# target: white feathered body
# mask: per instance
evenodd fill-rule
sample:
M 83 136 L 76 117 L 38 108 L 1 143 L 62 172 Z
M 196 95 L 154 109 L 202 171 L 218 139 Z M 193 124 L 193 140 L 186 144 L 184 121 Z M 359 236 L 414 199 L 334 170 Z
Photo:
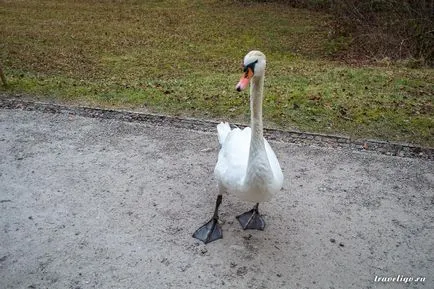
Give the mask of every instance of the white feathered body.
M 238 128 L 231 129 L 228 123 L 221 123 L 217 126 L 218 134 L 218 138 L 221 145 L 217 163 L 214 170 L 215 176 L 220 185 L 228 192 L 237 195 L 240 199 L 257 203 L 269 200 L 271 197 L 281 189 L 283 181 L 283 175 L 278 161 L 274 152 L 267 141 L 262 137 L 262 143 L 256 143 L 252 140 L 252 131 L 249 126 L 242 130 Z M 252 150 L 251 146 L 256 146 Z

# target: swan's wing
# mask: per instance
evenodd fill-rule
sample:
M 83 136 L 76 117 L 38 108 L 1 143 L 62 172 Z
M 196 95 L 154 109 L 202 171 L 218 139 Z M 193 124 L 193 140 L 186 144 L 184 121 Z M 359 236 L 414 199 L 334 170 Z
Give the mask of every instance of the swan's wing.
M 221 123 L 218 127 L 218 134 L 219 140 L 223 140 L 222 146 L 220 150 L 217 163 L 214 172 L 217 179 L 228 191 L 233 192 L 240 190 L 246 174 L 250 148 L 251 130 L 249 126 L 242 130 L 236 128 L 228 131 L 229 125 L 226 123 Z M 276 192 L 281 189 L 283 182 L 283 174 L 277 158 L 273 150 L 265 138 L 264 140 L 265 148 L 267 155 L 274 177 L 272 184 L 271 192 Z
M 241 185 L 246 172 L 249 153 L 251 131 L 248 127 L 242 130 L 238 128 L 233 129 L 227 134 L 220 150 L 217 163 L 214 171 L 217 179 L 228 191 L 236 191 Z
M 220 145 L 223 145 L 225 141 L 227 136 L 231 131 L 230 125 L 226 122 L 221 122 L 221 123 L 217 125 L 218 138 Z
M 267 140 L 264 139 L 265 147 L 267 155 L 273 174 L 274 178 L 272 186 L 272 190 L 275 192 L 279 191 L 282 187 L 283 183 L 283 174 L 278 160 L 273 150 L 269 144 Z

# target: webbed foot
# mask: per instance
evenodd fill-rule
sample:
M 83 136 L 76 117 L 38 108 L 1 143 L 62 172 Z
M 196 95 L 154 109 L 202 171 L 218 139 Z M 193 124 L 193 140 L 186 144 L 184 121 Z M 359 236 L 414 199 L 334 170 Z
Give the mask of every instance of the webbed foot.
M 265 226 L 265 223 L 258 210 L 258 206 L 259 204 L 257 203 L 252 210 L 251 210 L 240 215 L 236 217 L 239 221 L 244 230 L 249 229 L 264 230 Z
M 197 229 L 193 235 L 193 237 L 200 240 L 206 244 L 213 241 L 217 240 L 223 237 L 222 232 L 221 226 L 218 224 L 218 220 L 214 218 L 211 219 L 211 220 L 202 226 L 198 229 Z
M 200 240 L 206 244 L 213 241 L 217 240 L 223 237 L 222 232 L 221 226 L 218 223 L 218 209 L 222 201 L 222 196 L 223 195 L 219 194 L 216 201 L 216 205 L 215 207 L 214 214 L 210 221 L 205 224 L 198 229 L 197 229 L 193 235 L 193 237 Z

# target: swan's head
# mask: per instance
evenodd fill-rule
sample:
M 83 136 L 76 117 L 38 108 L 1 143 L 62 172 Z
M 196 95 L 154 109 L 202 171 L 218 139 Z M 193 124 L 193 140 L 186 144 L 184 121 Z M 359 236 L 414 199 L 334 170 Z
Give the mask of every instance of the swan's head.
M 239 82 L 236 86 L 236 90 L 239 91 L 244 90 L 248 86 L 250 79 L 263 76 L 265 72 L 266 60 L 265 56 L 262 52 L 254 50 L 249 52 L 244 58 L 243 65 L 243 74 Z

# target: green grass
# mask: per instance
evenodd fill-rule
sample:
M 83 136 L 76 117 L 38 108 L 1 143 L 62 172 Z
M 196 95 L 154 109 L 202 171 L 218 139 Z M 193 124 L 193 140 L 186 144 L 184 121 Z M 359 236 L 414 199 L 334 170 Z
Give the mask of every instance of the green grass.
M 400 65 L 382 66 L 351 66 L 341 62 L 330 60 L 328 53 L 336 49 L 335 43 L 327 38 L 329 16 L 321 13 L 291 8 L 281 4 L 216 1 L 40 1 L 1 1 L 0 18 L 0 58 L 10 85 L 0 89 L 3 93 L 24 93 L 36 99 L 108 107 L 118 107 L 170 114 L 248 123 L 249 117 L 248 95 L 235 93 L 234 87 L 240 76 L 242 56 L 252 49 L 259 49 L 265 53 L 268 61 L 264 109 L 266 126 L 315 132 L 340 133 L 356 137 L 375 138 L 433 146 L 433 117 L 434 69 L 410 69 Z

